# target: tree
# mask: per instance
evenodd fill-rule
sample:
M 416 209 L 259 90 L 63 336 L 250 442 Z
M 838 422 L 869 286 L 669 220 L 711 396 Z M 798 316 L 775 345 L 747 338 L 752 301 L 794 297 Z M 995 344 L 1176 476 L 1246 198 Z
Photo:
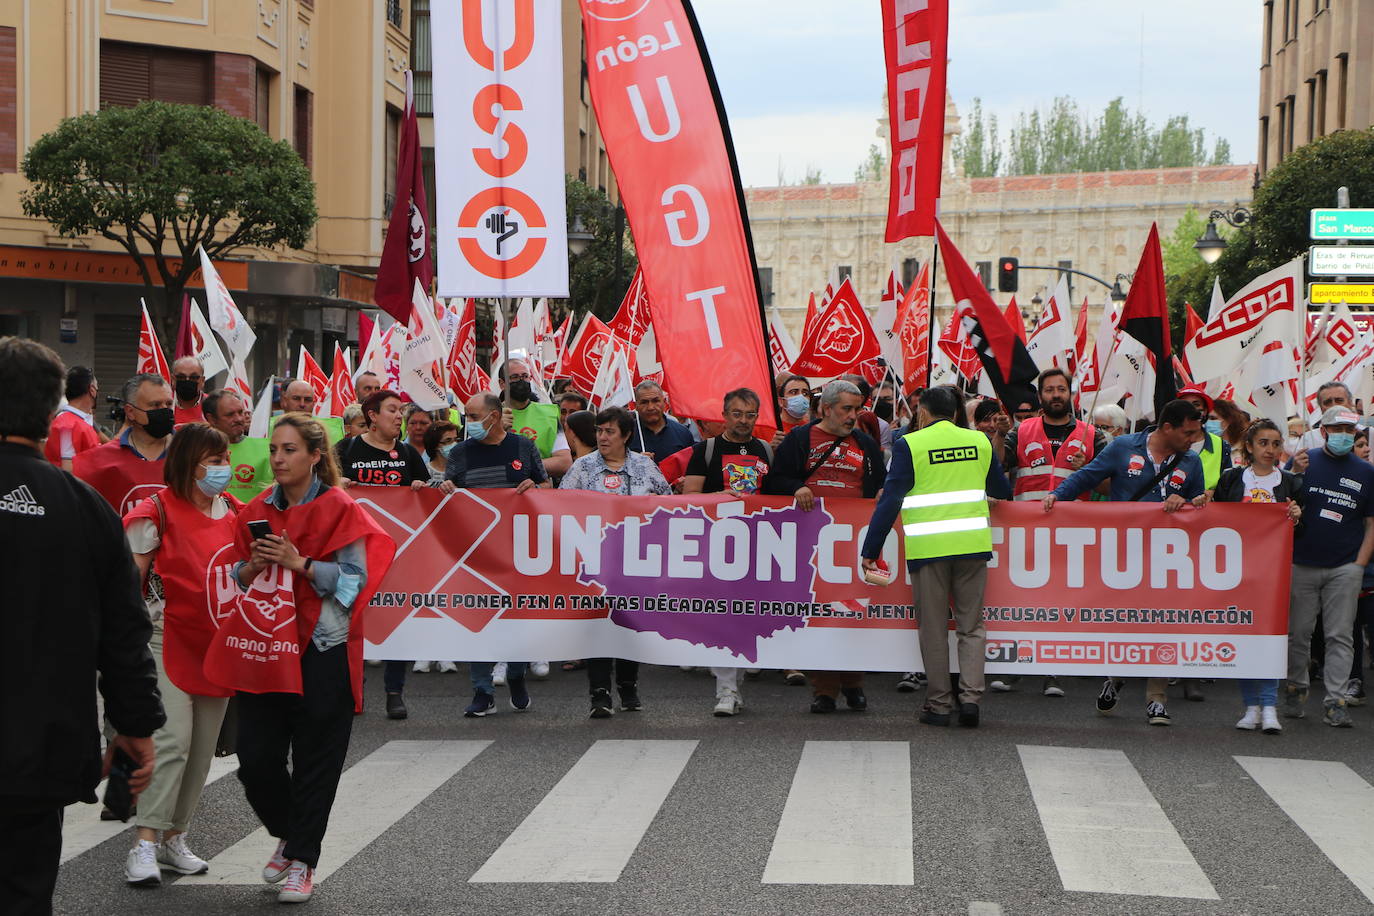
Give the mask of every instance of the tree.
M 975 97 L 967 116 L 963 119 L 967 125 L 963 132 L 954 137 L 951 145 L 954 158 L 963 164 L 966 177 L 989 177 L 998 174 L 1002 158 L 1001 144 L 998 134 L 998 122 L 995 113 L 984 116 L 980 98 Z
M 871 144 L 866 157 L 855 170 L 854 182 L 877 181 L 885 181 L 889 177 L 888 163 L 887 158 L 879 144 Z
M 25 214 L 46 219 L 64 238 L 94 233 L 120 244 L 136 263 L 148 292 L 147 300 L 170 340 L 185 284 L 199 267 L 197 248 L 202 245 L 211 257 L 222 257 L 242 247 L 305 247 L 317 219 L 314 183 L 306 166 L 288 142 L 274 141 L 254 123 L 215 108 L 146 101 L 132 108 L 115 107 L 66 119 L 31 145 L 20 167 L 31 186 L 20 195 Z M 145 255 L 150 255 L 164 292 L 159 297 Z
M 612 205 L 605 193 L 569 176 L 566 180 L 567 218 L 570 226 L 578 217 L 593 236 L 584 253 L 575 257 L 569 254 L 570 306 L 577 312 L 590 311 L 603 320 L 610 320 L 624 297 L 638 264 L 632 240 L 621 209 Z

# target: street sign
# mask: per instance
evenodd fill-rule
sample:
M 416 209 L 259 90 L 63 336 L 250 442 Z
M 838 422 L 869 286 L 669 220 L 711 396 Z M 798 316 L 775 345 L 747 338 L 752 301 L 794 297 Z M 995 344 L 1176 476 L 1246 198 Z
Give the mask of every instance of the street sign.
M 1374 246 L 1313 246 L 1309 249 L 1308 272 L 1315 276 L 1374 276 Z
M 1374 240 L 1374 209 L 1315 208 L 1310 210 L 1310 237 L 1317 240 L 1338 239 L 1365 239 Z
M 1313 304 L 1344 301 L 1348 304 L 1374 305 L 1374 283 L 1357 284 L 1341 283 L 1310 283 L 1308 301 Z

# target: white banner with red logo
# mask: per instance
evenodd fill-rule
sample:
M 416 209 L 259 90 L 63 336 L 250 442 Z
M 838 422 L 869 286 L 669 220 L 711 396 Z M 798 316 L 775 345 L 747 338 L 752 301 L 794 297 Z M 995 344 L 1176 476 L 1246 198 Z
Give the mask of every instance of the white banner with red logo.
M 883 558 L 898 574 L 891 586 L 873 587 L 863 581 L 858 558 L 874 504 L 859 499 L 819 499 L 810 513 L 784 499 L 719 495 L 684 497 L 616 496 L 570 491 L 422 490 L 361 486 L 350 491 L 401 548 L 366 614 L 367 657 L 507 660 L 614 656 L 658 664 L 887 671 L 922 670 L 910 587 L 896 530 L 887 539 Z M 1292 529 L 1283 506 L 1220 504 L 1166 515 L 1157 504 L 1061 503 L 1048 515 L 1034 502 L 993 505 L 993 554 L 985 598 L 989 672 L 1133 676 L 1280 677 L 1285 673 Z
M 896 242 L 912 236 L 933 236 L 941 186 L 946 96 L 946 73 L 949 8 L 947 0 L 882 0 L 883 44 L 887 66 L 889 119 L 891 145 L 889 206 L 885 242 Z
M 709 66 L 692 16 L 680 0 L 581 0 L 589 82 L 594 106 L 634 236 L 653 313 L 657 354 L 676 414 L 718 422 L 723 417 L 720 392 L 744 385 L 762 394 L 772 387 L 755 271 L 733 157 Z M 760 434 L 768 436 L 772 412 L 760 417 Z
M 432 16 L 439 296 L 515 297 L 524 296 L 567 297 L 568 287 L 563 118 L 563 82 L 560 4 L 543 0 L 467 0 L 433 4 Z

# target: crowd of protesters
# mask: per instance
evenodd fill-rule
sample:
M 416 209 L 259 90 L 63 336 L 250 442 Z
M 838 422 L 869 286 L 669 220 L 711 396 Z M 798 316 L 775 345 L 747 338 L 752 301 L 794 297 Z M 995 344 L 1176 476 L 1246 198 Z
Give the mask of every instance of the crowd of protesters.
M 103 388 L 88 367 L 63 369 L 52 352 L 27 340 L 0 338 L 0 491 L 48 507 L 47 521 L 23 529 L 9 505 L 0 517 L 15 568 L 42 569 L 83 623 L 3 615 L 0 631 L 12 644 L 35 646 L 60 625 L 82 673 L 28 659 L 3 675 L 71 702 L 49 704 L 62 725 L 0 754 L 0 824 L 30 838 L 21 852 L 10 842 L 0 897 L 35 900 L 51 895 L 62 806 L 91 799 L 98 778 L 95 674 L 99 670 L 110 746 L 132 760 L 137 833 L 124 867 L 130 884 L 159 885 L 162 870 L 195 875 L 209 869 L 187 840 L 212 755 L 232 746 L 248 801 L 276 842 L 262 874 L 285 903 L 308 900 L 355 713 L 362 712 L 361 627 L 350 624 L 390 562 L 381 531 L 353 501 L 360 487 L 562 489 L 613 495 L 723 493 L 783 496 L 810 512 L 818 499 L 862 499 L 874 503 L 862 567 L 875 575 L 885 535 L 901 517 L 926 670 L 902 674 L 897 690 L 928 690 L 919 716 L 923 724 L 977 726 L 985 693 L 1019 689 L 1015 677 L 984 678 L 983 588 L 989 558 L 987 505 L 998 498 L 1039 502 L 1047 513 L 1067 500 L 1153 502 L 1164 513 L 1191 511 L 1211 502 L 1286 503 L 1294 537 L 1287 674 L 1282 680 L 1240 680 L 1241 729 L 1281 734 L 1282 719 L 1306 716 L 1313 683 L 1320 682 L 1322 721 L 1346 729 L 1365 698 L 1362 673 L 1374 618 L 1374 478 L 1364 420 L 1344 385 L 1321 386 L 1319 423 L 1283 429 L 1193 387 L 1159 408 L 1155 423 L 1135 430 L 1119 405 L 1078 405 L 1067 373 L 1048 369 L 1038 379 L 1038 400 L 1005 405 L 942 386 L 904 396 L 890 381 L 875 387 L 858 375 L 823 381 L 785 374 L 770 393 L 741 388 L 722 393 L 720 422 L 676 418 L 663 383 L 643 380 L 630 404 L 596 408 L 564 381 L 545 387 L 523 360 L 511 359 L 496 371 L 500 394 L 479 394 L 450 410 L 427 412 L 365 372 L 335 429 L 312 417 L 315 393 L 303 380 L 283 380 L 267 448 L 270 469 L 241 500 L 229 494 L 233 451 L 248 442 L 249 405 L 231 390 L 207 391 L 200 363 L 183 357 L 172 366 L 173 380 L 138 374 L 121 386 L 115 429 L 101 433 L 96 416 Z M 214 682 L 200 669 L 216 631 L 203 609 L 209 581 L 234 598 L 265 579 L 293 592 L 300 633 L 297 690 L 259 693 Z M 529 680 L 548 677 L 550 661 L 467 662 L 474 697 L 462 715 L 476 719 L 495 713 L 500 686 L 516 712 L 532 708 Z M 564 660 L 564 670 L 586 670 L 591 718 L 642 710 L 641 664 L 625 658 Z M 868 709 L 864 671 L 780 671 L 788 684 L 809 684 L 813 713 Z M 162 482 L 126 506 L 62 473 L 113 465 Z M 457 671 L 462 660 L 387 660 L 382 673 L 385 716 L 404 720 L 407 671 Z M 749 668 L 714 667 L 716 716 L 739 715 Z M 1149 677 L 1144 686 L 1148 724 L 1169 726 L 1169 680 Z M 923 463 L 930 443 L 966 446 L 973 463 L 957 472 Z M 1097 712 L 1113 714 L 1126 684 L 1113 676 L 1094 689 Z M 74 553 L 100 575 L 62 575 L 61 558 Z M 945 626 L 954 621 L 960 677 L 951 679 Z M 1065 697 L 1066 679 L 1050 675 L 1039 686 L 1045 697 Z M 1175 684 L 1186 701 L 1204 700 L 1203 683 Z M 14 574 L 8 587 L 25 589 L 36 577 Z M 36 593 L 13 603 L 47 603 Z

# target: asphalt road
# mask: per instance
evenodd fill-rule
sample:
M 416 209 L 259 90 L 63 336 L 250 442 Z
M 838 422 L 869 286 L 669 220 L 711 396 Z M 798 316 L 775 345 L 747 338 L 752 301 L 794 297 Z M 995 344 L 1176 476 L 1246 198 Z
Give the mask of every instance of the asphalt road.
M 869 676 L 869 712 L 811 715 L 808 689 L 784 686 L 776 671 L 745 683 L 746 711 L 733 719 L 712 718 L 713 681 L 708 673 L 645 667 L 640 684 L 646 709 L 599 722 L 587 719 L 584 674 L 559 671 L 532 684 L 533 710 L 514 715 L 499 690 L 502 713 L 479 721 L 461 718 L 469 693 L 466 673 L 410 675 L 408 722 L 388 722 L 381 711 L 380 670 L 369 669 L 369 710 L 356 721 L 346 774 L 320 865 L 330 869 L 308 906 L 314 913 L 858 913 L 1023 914 L 1374 913 L 1374 764 L 1374 715 L 1357 708 L 1354 730 L 1324 727 L 1315 698 L 1308 719 L 1286 721 L 1282 736 L 1236 731 L 1240 703 L 1232 683 L 1209 684 L 1205 703 L 1171 700 L 1172 728 L 1148 727 L 1141 683 L 1128 685 L 1115 717 L 1100 717 L 1092 710 L 1097 681 L 1069 680 L 1065 700 L 1040 697 L 1036 678 L 986 700 L 981 729 L 935 729 L 914 722 L 923 694 L 896 694 L 894 674 Z M 160 889 L 128 888 L 121 872 L 130 832 L 82 848 L 62 867 L 55 904 L 57 913 L 219 914 L 277 909 L 266 885 L 216 883 L 261 866 L 272 844 L 252 835 L 259 827 L 230 768 L 214 770 L 191 835 L 194 850 L 213 863 L 210 876 L 167 879 Z M 69 838 L 91 827 L 90 809 L 68 813 Z

